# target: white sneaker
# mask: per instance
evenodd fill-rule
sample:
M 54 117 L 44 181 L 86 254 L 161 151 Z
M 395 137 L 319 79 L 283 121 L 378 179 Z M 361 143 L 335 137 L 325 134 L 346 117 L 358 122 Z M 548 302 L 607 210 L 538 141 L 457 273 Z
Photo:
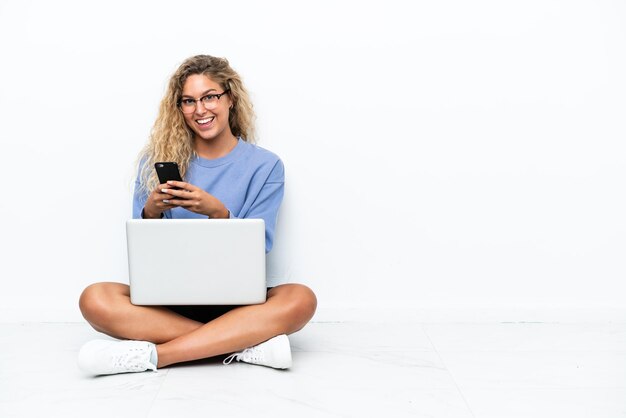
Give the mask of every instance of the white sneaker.
M 152 351 L 157 349 L 152 342 L 127 340 L 122 341 L 106 340 L 94 340 L 85 344 L 80 350 L 78 358 L 78 365 L 85 372 L 96 375 L 103 375 L 134 372 L 141 372 L 149 370 L 156 371 L 156 365 L 150 362 Z
M 227 365 L 231 363 L 234 359 L 248 363 L 280 369 L 286 369 L 292 366 L 292 359 L 289 341 L 287 336 L 283 334 L 270 339 L 258 345 L 248 348 L 241 352 L 232 354 L 225 359 L 223 363 Z

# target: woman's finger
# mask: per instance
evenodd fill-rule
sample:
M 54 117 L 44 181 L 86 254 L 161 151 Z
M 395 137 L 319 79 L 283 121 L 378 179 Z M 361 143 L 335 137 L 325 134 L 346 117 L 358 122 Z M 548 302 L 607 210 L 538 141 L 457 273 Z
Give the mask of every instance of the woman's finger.
M 194 202 L 187 199 L 178 199 L 172 198 L 174 199 L 168 199 L 166 200 L 169 205 L 181 207 L 187 207 L 191 206 L 195 204 Z
M 171 181 L 167 181 L 167 187 L 170 188 L 174 187 L 180 189 L 189 191 L 193 191 L 196 187 L 189 183 L 188 183 L 180 181 L 169 180 Z
M 171 198 L 174 199 L 178 198 L 181 199 L 188 199 L 190 198 L 190 194 L 191 193 L 186 190 L 172 189 L 165 188 L 160 191 L 165 195 L 166 195 L 165 199 Z

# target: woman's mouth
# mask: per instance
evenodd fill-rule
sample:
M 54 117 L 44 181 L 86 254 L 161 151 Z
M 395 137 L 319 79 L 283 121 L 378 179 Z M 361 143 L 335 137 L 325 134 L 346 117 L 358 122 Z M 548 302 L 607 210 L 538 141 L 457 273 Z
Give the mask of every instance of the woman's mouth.
M 216 117 L 208 117 L 210 118 L 200 119 L 195 121 L 200 125 L 203 126 L 209 125 L 215 118 Z

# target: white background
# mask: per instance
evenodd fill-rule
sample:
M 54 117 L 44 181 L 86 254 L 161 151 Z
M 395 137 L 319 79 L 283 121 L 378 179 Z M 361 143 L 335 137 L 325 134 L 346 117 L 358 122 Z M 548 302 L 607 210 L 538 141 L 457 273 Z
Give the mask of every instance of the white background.
M 168 79 L 184 58 L 201 53 L 227 57 L 248 86 L 258 113 L 259 144 L 279 154 L 286 164 L 286 195 L 271 265 L 272 276 L 308 284 L 319 296 L 318 320 L 339 320 L 378 315 L 400 319 L 405 315 L 428 319 L 551 320 L 557 318 L 625 319 L 626 147 L 626 4 L 621 1 L 523 1 L 338 2 L 240 1 L 134 2 L 34 1 L 0 0 L 0 127 L 2 199 L 0 206 L 1 259 L 0 320 L 80 321 L 77 299 L 84 286 L 96 281 L 127 281 L 124 223 L 130 216 L 134 162 L 149 133 Z

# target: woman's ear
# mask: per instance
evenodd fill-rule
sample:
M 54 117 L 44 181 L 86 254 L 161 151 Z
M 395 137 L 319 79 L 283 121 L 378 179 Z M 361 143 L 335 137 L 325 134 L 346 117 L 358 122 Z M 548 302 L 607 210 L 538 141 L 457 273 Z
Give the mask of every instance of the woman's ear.
M 231 110 L 234 106 L 234 102 L 233 95 L 231 87 L 230 82 L 227 82 L 227 85 L 229 93 L 227 96 L 230 102 L 229 110 L 230 108 Z

